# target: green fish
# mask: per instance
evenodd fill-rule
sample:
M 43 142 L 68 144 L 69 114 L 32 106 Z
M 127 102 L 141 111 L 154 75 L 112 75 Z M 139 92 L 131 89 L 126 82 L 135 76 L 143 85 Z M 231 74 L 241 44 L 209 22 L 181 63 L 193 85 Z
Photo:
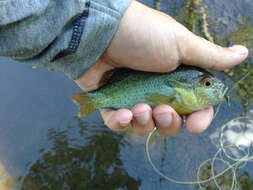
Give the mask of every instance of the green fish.
M 126 108 L 130 109 L 135 105 L 139 103 L 144 103 L 149 104 L 152 108 L 160 104 L 167 104 L 171 106 L 181 115 L 186 115 L 198 110 L 203 109 L 221 102 L 225 99 L 228 88 L 222 82 L 209 72 L 203 69 L 196 67 L 182 65 L 174 71 L 169 73 L 158 73 L 135 71 L 127 69 L 120 70 L 115 73 L 110 81 L 106 85 L 99 89 L 92 92 L 72 95 L 72 99 L 75 103 L 80 105 L 80 108 L 78 116 L 81 117 L 93 112 L 97 109 L 113 109 Z

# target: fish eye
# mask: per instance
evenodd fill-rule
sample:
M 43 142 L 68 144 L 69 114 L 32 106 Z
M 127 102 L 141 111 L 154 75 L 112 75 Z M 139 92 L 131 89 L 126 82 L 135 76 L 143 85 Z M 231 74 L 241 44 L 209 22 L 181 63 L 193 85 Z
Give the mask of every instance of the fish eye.
M 213 85 L 213 80 L 208 78 L 206 78 L 202 80 L 202 85 L 206 86 L 204 87 L 209 87 Z
M 205 86 L 210 86 L 211 85 L 210 81 L 206 81 Z

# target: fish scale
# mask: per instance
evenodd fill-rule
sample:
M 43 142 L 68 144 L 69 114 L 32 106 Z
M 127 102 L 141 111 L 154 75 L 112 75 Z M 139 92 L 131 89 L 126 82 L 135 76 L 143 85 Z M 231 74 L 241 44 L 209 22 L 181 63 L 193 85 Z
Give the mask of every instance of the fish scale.
M 129 108 L 133 106 L 138 103 L 151 103 L 147 101 L 145 97 L 145 94 L 149 94 L 158 90 L 155 84 L 139 82 L 138 85 L 142 86 L 142 88 L 131 88 L 129 89 L 130 91 L 127 89 L 121 92 L 120 94 L 119 92 L 114 94 L 114 95 L 107 97 L 109 96 L 104 95 L 105 94 L 103 92 L 99 92 L 101 96 L 105 96 L 105 97 L 98 99 L 95 98 L 94 103 L 97 104 L 97 107 L 102 107 L 121 108 Z
M 149 104 L 152 108 L 160 104 L 167 104 L 173 107 L 180 115 L 186 115 L 197 110 L 203 109 L 216 104 L 224 100 L 224 96 L 227 91 L 227 87 L 221 81 L 208 71 L 197 67 L 183 65 L 171 73 L 158 73 L 144 72 L 129 70 L 121 70 L 115 73 L 112 80 L 108 82 L 108 84 L 93 92 L 78 94 L 72 96 L 72 100 L 76 103 L 80 105 L 79 116 L 86 115 L 98 109 L 113 109 L 126 108 L 130 109 L 135 105 L 139 103 L 144 103 Z

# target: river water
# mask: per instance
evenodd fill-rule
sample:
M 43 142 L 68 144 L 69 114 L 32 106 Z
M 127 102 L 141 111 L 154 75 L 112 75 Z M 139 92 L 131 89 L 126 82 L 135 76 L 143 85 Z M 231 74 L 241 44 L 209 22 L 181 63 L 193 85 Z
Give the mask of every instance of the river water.
M 93 113 L 86 118 L 80 119 L 76 117 L 77 108 L 69 98 L 72 94 L 82 91 L 60 71 L 48 72 L 44 68 L 32 69 L 8 59 L 0 58 L 0 65 L 0 170 L 0 190 L 64 190 L 84 190 L 118 190 L 122 189 L 137 190 L 151 190 L 156 189 L 165 190 L 218 189 L 214 181 L 201 186 L 178 184 L 164 179 L 155 172 L 148 161 L 145 152 L 145 145 L 146 137 L 141 137 L 128 132 L 123 134 L 110 131 L 104 124 L 98 112 Z M 253 127 L 252 120 L 237 120 L 230 123 L 222 130 L 222 125 L 234 118 L 242 116 L 253 116 L 253 77 L 251 73 L 232 93 L 231 105 L 224 103 L 212 124 L 202 135 L 191 135 L 184 129 L 176 136 L 165 138 L 156 135 L 150 142 L 150 153 L 155 166 L 167 176 L 178 181 L 196 181 L 196 176 L 205 179 L 210 176 L 212 169 L 211 162 L 204 164 L 197 176 L 197 170 L 204 161 L 213 157 L 220 147 L 220 142 L 224 142 L 225 145 L 235 145 L 242 148 L 231 147 L 226 149 L 226 153 L 221 155 L 224 160 L 231 164 L 237 159 L 246 155 L 247 151 L 249 155 L 253 153 Z M 251 53 L 253 48 L 253 27 L 252 23 L 253 15 L 253 0 L 156 0 L 139 0 L 143 3 L 160 10 L 174 17 L 192 31 L 197 34 L 220 45 L 227 46 L 234 44 L 243 44 L 247 46 Z M 234 170 L 237 184 L 236 189 L 253 190 L 253 161 L 240 163 L 241 168 Z M 224 72 L 217 72 L 217 76 L 221 78 L 230 86 L 243 77 L 252 66 L 252 52 L 248 59 L 240 65 Z M 233 179 L 230 172 L 216 180 L 222 189 L 230 189 Z M 228 166 L 220 160 L 215 160 L 213 167 L 215 174 L 220 172 Z

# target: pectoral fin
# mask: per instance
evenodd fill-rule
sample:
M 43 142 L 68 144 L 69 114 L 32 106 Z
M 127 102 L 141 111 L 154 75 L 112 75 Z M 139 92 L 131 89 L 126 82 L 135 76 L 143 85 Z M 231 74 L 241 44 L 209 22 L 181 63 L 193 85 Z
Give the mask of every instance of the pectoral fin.
M 163 95 L 161 94 L 155 93 L 150 95 L 149 95 L 147 99 L 152 103 L 156 105 L 163 104 L 168 104 L 172 102 L 174 98 L 174 94 L 170 96 Z

